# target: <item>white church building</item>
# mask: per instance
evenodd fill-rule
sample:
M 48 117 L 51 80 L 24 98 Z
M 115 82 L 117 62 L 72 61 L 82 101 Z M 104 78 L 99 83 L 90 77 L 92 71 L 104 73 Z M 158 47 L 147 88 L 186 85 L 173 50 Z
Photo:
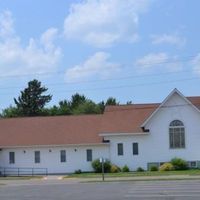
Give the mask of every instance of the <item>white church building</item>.
M 24 168 L 35 170 L 42 168 L 46 168 L 48 173 L 71 173 L 79 169 L 82 171 L 92 171 L 91 162 L 95 159 L 102 157 L 121 167 L 127 165 L 131 170 L 135 170 L 139 167 L 146 169 L 152 164 L 159 165 L 170 160 L 175 157 L 179 157 L 186 160 L 193 167 L 200 167 L 200 97 L 186 97 L 175 88 L 166 98 L 162 103 L 138 104 L 127 105 L 107 106 L 105 110 L 104 114 L 94 115 L 66 116 L 44 117 L 34 117 L 20 118 L 0 119 L 0 169 L 7 170 L 14 168 Z

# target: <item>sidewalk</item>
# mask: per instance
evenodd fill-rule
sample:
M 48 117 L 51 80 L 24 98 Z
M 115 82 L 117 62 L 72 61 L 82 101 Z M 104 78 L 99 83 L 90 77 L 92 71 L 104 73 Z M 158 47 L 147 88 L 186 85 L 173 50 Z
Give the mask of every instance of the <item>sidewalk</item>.
M 168 175 L 164 176 L 141 176 L 119 177 L 106 177 L 105 175 L 105 181 L 111 182 L 126 181 L 142 181 L 165 180 L 200 180 L 200 175 Z M 100 177 L 96 177 L 98 178 L 66 178 L 63 180 L 75 180 L 79 182 L 98 182 L 102 181 L 102 178 Z
M 0 187 L 7 186 L 11 186 L 30 185 L 44 185 L 53 184 L 51 185 L 58 184 L 74 184 L 83 183 L 98 182 L 102 182 L 102 178 L 101 177 L 87 178 L 75 178 L 73 177 L 65 178 L 61 176 L 48 176 L 38 179 L 22 180 L 24 179 L 12 180 L 0 179 Z M 105 182 L 116 182 L 141 181 L 159 181 L 167 180 L 165 181 L 174 180 L 200 180 L 200 175 L 170 175 L 164 176 L 140 176 L 120 177 L 106 177 L 105 175 Z

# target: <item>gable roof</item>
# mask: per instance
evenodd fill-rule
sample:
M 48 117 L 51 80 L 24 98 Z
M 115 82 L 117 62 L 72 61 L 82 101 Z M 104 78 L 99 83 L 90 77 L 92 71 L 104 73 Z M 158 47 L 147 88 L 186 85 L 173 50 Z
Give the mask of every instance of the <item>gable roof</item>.
M 105 134 L 116 133 L 144 133 L 143 126 L 145 122 L 162 106 L 162 103 L 153 103 L 151 104 L 137 104 L 129 105 L 107 106 L 105 110 L 104 115 L 102 119 L 102 124 L 101 133 L 107 133 Z M 200 96 L 196 96 L 198 97 L 186 97 L 187 102 L 188 102 L 197 109 L 200 109 Z
M 140 126 L 143 122 L 159 105 L 160 104 L 155 103 L 153 104 L 137 104 L 120 106 L 107 106 L 104 113 L 104 117 L 102 119 L 102 133 L 142 133 L 143 131 L 141 127 Z
M 66 145 L 92 144 L 102 144 L 103 138 L 99 135 L 104 134 L 124 134 L 128 133 L 132 134 L 136 133 L 140 134 L 144 134 L 144 130 L 143 130 L 141 125 L 158 109 L 163 104 L 159 103 L 152 103 L 150 104 L 136 104 L 128 105 L 106 106 L 104 114 L 96 115 L 63 116 L 41 117 L 14 118 L 6 119 L 0 119 L 0 148 L 4 147 L 13 146 L 28 146 L 51 145 Z M 200 107 L 200 97 L 187 97 L 186 100 L 199 111 Z
M 200 112 L 200 110 L 194 105 L 193 104 L 189 99 L 186 99 L 188 98 L 184 96 L 179 90 L 175 88 L 165 99 L 159 106 L 144 122 L 141 126 L 141 127 L 145 127 L 145 126 L 154 115 L 159 111 L 161 107 L 163 107 L 166 102 L 176 93 L 177 94 L 182 98 L 197 111 Z M 197 104 L 197 100 L 196 98 L 196 102 Z M 191 98 L 190 98 L 191 100 L 193 99 Z

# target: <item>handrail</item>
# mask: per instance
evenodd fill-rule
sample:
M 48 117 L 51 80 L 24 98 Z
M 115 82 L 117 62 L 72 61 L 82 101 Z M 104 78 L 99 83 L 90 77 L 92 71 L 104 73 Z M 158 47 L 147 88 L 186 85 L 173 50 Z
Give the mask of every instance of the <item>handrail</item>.
M 43 175 L 48 175 L 48 169 L 46 168 L 34 168 L 28 167 L 22 168 L 12 167 L 14 168 L 10 167 L 0 167 L 0 176 L 25 176 L 32 175 L 30 176 Z

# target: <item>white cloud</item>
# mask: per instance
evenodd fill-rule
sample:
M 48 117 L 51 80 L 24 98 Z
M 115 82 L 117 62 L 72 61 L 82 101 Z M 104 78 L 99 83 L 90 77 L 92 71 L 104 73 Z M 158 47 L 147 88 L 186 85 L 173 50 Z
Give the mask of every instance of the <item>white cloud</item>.
M 116 42 L 124 41 L 129 42 L 133 42 L 137 41 L 138 37 L 137 30 L 139 19 L 139 14 L 147 9 L 149 5 L 152 0 L 85 0 L 80 3 L 75 3 L 71 5 L 70 11 L 64 22 L 64 34 L 67 39 L 76 39 L 97 47 L 108 47 L 112 45 Z
M 185 45 L 186 41 L 186 38 L 180 36 L 176 34 L 164 34 L 162 35 L 153 35 L 151 36 L 152 40 L 152 44 L 168 44 L 177 46 L 181 47 Z
M 10 11 L 7 10 L 5 11 L 1 14 L 0 15 L 0 37 L 2 38 L 6 38 L 12 36 L 15 32 L 15 31 L 13 27 L 14 21 L 12 17 L 12 15 Z
M 192 60 L 191 64 L 193 65 L 193 70 L 194 74 L 196 74 L 200 76 L 200 53 Z
M 177 59 L 177 57 L 172 57 L 165 53 L 161 52 L 162 53 L 152 53 L 148 54 L 141 58 L 137 60 L 134 64 L 134 65 L 136 69 L 139 73 L 145 73 L 151 71 L 161 71 L 165 70 L 170 71 L 178 71 L 182 69 L 182 65 L 181 64 Z
M 106 77 L 112 75 L 120 70 L 120 65 L 116 63 L 111 62 L 108 60 L 110 56 L 108 53 L 102 52 L 97 52 L 92 56 L 82 63 L 71 68 L 66 71 L 66 79 L 67 83 L 69 81 L 81 80 L 90 78 L 96 76 Z
M 0 13 L 0 75 L 11 75 L 33 73 L 42 73 L 51 71 L 55 70 L 59 61 L 61 57 L 61 52 L 60 48 L 54 45 L 54 40 L 57 34 L 57 29 L 53 28 L 48 29 L 47 31 L 43 33 L 39 39 L 30 38 L 28 45 L 24 46 L 21 41 L 20 37 L 15 33 L 14 25 L 14 21 L 12 15 L 12 13 L 8 11 L 4 11 L 3 13 Z

